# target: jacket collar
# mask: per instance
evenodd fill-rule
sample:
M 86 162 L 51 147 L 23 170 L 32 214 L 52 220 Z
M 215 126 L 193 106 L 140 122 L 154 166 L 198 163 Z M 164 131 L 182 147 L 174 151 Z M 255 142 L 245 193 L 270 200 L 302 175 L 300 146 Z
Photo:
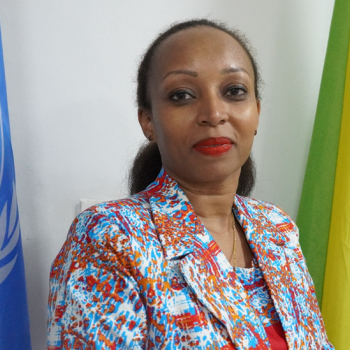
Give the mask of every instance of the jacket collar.
M 147 190 L 154 221 L 160 241 L 164 251 L 165 260 L 172 260 L 194 252 L 203 243 L 209 243 L 210 240 L 206 232 L 204 232 L 202 223 L 194 212 L 192 207 L 185 194 L 174 180 L 162 169 L 156 181 Z

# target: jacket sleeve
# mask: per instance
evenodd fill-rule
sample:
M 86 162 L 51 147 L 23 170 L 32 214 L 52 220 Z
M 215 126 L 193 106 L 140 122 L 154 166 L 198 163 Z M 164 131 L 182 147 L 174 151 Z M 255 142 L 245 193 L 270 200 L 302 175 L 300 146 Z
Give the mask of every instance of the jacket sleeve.
M 50 286 L 48 324 L 48 350 L 69 349 L 143 349 L 147 335 L 147 325 L 144 305 L 140 297 L 133 269 L 135 265 L 130 263 L 139 257 L 133 252 L 129 238 L 124 233 L 118 220 L 101 214 L 96 210 L 91 209 L 79 216 L 73 223 L 65 243 L 52 266 L 50 276 Z

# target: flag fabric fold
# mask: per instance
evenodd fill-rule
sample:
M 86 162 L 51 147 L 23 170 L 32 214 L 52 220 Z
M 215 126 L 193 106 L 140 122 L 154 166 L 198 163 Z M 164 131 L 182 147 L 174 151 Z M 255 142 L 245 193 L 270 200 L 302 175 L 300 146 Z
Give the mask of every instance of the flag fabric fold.
M 29 327 L 29 321 L 25 283 L 24 265 L 20 231 L 19 219 L 16 195 L 14 163 L 11 142 L 4 68 L 1 35 L 0 29 L 0 350 L 31 350 Z
M 350 350 L 350 339 L 347 334 L 350 327 L 350 50 L 350 2 L 346 0 L 335 0 L 334 8 L 316 115 L 297 221 L 300 231 L 300 242 L 311 274 L 315 282 L 316 292 L 321 308 L 329 338 L 337 350 Z

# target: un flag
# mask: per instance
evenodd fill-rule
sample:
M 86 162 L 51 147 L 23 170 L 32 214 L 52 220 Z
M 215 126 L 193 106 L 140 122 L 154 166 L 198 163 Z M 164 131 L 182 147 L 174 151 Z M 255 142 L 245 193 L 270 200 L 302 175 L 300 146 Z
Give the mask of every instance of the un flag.
M 11 143 L 4 68 L 1 35 L 0 29 L 0 350 L 31 350 L 30 342 L 29 323 L 25 282 L 24 265 L 21 241 L 19 220 L 15 187 L 15 177 L 13 157 Z

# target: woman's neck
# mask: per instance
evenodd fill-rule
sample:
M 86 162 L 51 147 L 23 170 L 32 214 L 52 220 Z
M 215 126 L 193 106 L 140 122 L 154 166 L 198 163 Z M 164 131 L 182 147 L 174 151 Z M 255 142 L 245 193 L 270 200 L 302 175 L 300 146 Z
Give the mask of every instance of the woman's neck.
M 200 218 L 207 219 L 221 219 L 231 217 L 232 208 L 238 184 L 238 179 L 234 178 L 227 179 L 226 181 L 218 183 L 206 183 L 202 184 L 198 183 L 193 184 L 187 181 L 184 181 L 170 174 L 178 183 L 179 187 L 183 190 L 191 204 L 195 212 Z
M 184 187 L 179 184 L 180 188 L 184 191 L 192 206 L 196 214 L 200 217 L 206 219 L 220 219 L 231 216 L 232 206 L 234 201 L 235 195 L 235 191 L 229 192 L 220 193 L 204 192 L 197 192 L 190 189 Z
M 235 220 L 232 214 L 232 207 L 238 185 L 238 178 L 237 174 L 220 183 L 203 184 L 197 183 L 194 184 L 187 181 L 182 181 L 169 173 L 177 182 L 186 195 L 192 206 L 194 211 L 216 242 L 230 263 L 237 267 L 251 267 L 252 256 L 253 256 L 243 230 Z M 230 261 L 234 250 L 236 250 L 234 262 Z M 235 230 L 233 229 L 234 224 Z

